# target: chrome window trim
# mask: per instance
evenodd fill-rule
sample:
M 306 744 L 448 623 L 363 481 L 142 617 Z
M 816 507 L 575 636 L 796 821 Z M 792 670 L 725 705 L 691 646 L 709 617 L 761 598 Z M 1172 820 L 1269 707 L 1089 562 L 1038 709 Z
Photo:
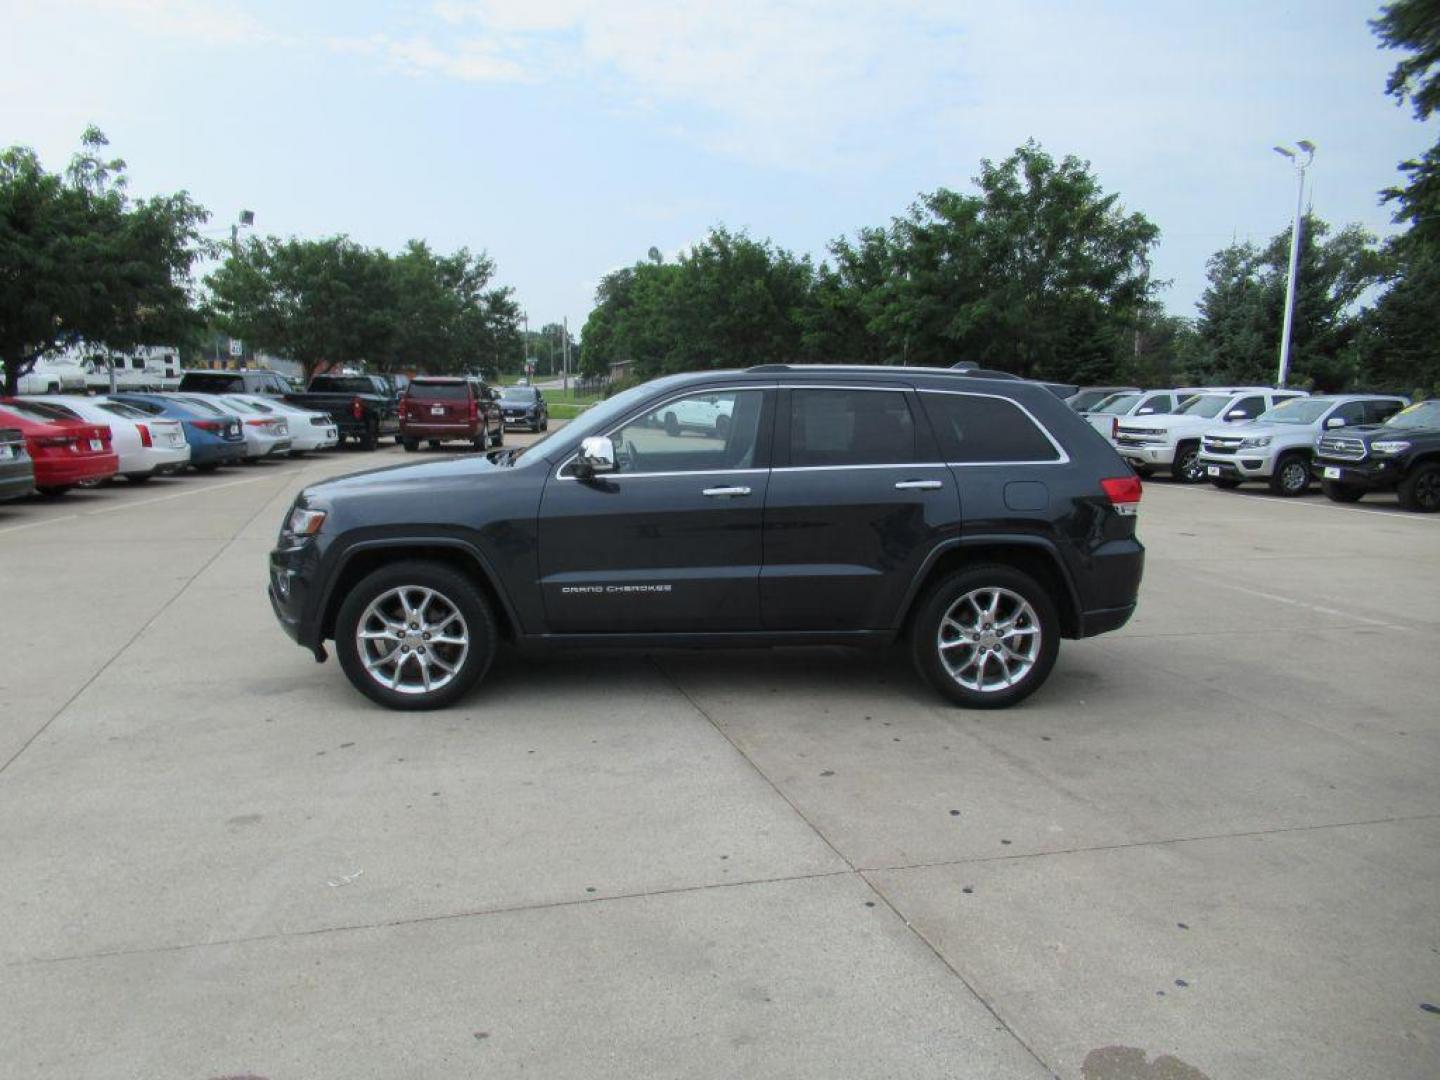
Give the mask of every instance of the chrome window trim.
M 1054 437 L 1045 425 L 1021 402 L 1013 398 L 997 394 L 980 393 L 969 391 L 927 388 L 921 388 L 917 391 L 921 394 L 939 394 L 957 396 L 988 398 L 1005 402 L 1019 409 L 1047 439 L 1059 456 L 1055 460 L 1037 461 L 1014 460 L 1006 461 L 966 462 L 947 462 L 950 467 L 964 468 L 975 467 L 1052 465 L 1064 465 L 1070 463 L 1070 457 L 1062 445 Z

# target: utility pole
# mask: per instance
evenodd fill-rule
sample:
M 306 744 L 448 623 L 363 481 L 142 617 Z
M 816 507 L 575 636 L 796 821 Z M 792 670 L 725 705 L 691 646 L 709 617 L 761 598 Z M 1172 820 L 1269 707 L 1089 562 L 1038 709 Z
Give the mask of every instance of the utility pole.
M 562 345 L 562 358 L 564 374 L 563 381 L 563 389 L 567 396 L 569 390 L 570 356 L 568 328 L 568 316 L 563 316 L 562 321 L 562 330 L 563 334 Z
M 1296 151 L 1282 146 L 1273 147 L 1275 151 L 1288 159 L 1297 170 L 1298 186 L 1290 249 L 1285 312 L 1283 322 L 1276 384 L 1277 388 L 1285 388 L 1288 377 L 1292 331 L 1295 306 L 1303 206 L 1305 174 L 1314 157 L 1316 146 L 1308 140 L 1301 140 L 1296 144 L 1305 155 L 1303 162 Z

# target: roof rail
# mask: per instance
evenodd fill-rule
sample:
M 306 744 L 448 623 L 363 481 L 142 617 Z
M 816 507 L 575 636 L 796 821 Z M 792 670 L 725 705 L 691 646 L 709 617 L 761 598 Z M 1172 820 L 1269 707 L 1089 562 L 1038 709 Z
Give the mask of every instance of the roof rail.
M 783 363 L 768 363 L 766 364 L 756 365 L 745 369 L 747 372 L 756 373 L 779 372 L 792 370 L 792 365 Z

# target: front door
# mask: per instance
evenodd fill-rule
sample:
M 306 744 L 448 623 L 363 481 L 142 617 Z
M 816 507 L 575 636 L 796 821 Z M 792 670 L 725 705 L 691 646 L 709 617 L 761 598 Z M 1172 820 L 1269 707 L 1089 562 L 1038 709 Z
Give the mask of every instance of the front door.
M 935 543 L 959 530 L 959 499 L 952 475 L 935 450 L 933 440 L 907 388 L 810 388 L 789 389 L 777 426 L 777 458 L 766 503 L 761 601 L 765 627 L 784 631 L 881 629 L 891 627 L 908 588 Z
M 697 632 L 756 629 L 760 626 L 758 585 L 762 555 L 761 528 L 769 476 L 768 446 L 773 390 L 720 388 L 680 395 L 629 419 L 608 433 L 616 447 L 617 471 L 581 481 L 567 463 L 546 484 L 540 513 L 539 558 L 542 592 L 548 624 L 555 633 Z

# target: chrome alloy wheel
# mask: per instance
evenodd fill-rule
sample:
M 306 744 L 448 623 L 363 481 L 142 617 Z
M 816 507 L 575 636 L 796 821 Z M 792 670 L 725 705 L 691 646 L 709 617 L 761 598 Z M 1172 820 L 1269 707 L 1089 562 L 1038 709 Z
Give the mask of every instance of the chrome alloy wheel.
M 1310 478 L 1308 463 L 1295 457 L 1283 463 L 1280 473 L 1280 483 L 1284 491 L 1288 493 L 1298 493 L 1308 487 Z
M 382 593 L 367 606 L 356 627 L 356 649 L 368 675 L 382 686 L 401 694 L 423 694 L 438 690 L 450 683 L 463 667 L 470 645 L 469 629 L 457 606 L 442 594 L 425 586 L 401 586 Z
M 941 661 L 951 678 L 966 689 L 982 693 L 1004 690 L 1016 685 L 1033 669 L 1040 655 L 1042 640 L 1040 620 L 1031 604 L 1018 593 L 1000 587 L 986 587 L 973 590 L 959 597 L 949 608 L 940 622 L 937 644 Z

